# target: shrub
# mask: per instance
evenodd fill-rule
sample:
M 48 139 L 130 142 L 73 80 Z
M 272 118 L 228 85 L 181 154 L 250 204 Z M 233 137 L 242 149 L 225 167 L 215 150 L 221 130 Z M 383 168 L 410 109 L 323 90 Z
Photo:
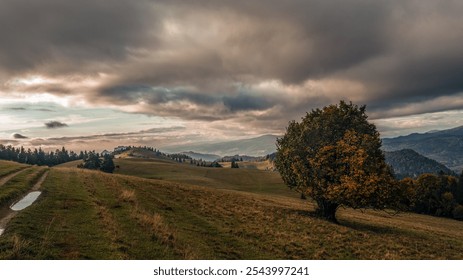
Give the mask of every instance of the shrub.
M 453 215 L 454 219 L 461 220 L 463 220 L 463 205 L 458 205 L 454 208 L 453 213 Z

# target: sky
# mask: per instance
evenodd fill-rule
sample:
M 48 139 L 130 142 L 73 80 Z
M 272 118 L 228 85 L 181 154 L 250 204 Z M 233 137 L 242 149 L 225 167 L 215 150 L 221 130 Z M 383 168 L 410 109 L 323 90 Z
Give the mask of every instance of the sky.
M 463 16 L 463 1 L 457 0 L 246 0 L 194 0 L 188 1 L 166 0 L 78 0 L 0 0 L 0 143 L 8 145 L 39 146 L 47 150 L 64 146 L 74 149 L 102 150 L 121 145 L 146 145 L 156 147 L 205 141 L 218 141 L 253 137 L 266 134 L 282 135 L 290 120 L 300 120 L 306 112 L 344 100 L 367 106 L 367 114 L 384 138 L 455 127 L 463 125 Z

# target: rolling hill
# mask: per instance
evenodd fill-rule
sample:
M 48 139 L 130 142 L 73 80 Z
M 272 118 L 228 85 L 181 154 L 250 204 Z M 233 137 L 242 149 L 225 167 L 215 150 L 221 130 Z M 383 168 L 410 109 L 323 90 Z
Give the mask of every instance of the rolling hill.
M 169 153 L 180 153 L 186 151 L 194 151 L 195 153 L 219 155 L 220 157 L 239 154 L 239 155 L 258 156 L 264 156 L 276 151 L 275 143 L 278 136 L 272 135 L 264 135 L 256 138 L 219 142 L 215 142 L 201 143 L 178 146 L 166 146 L 162 147 L 162 150 Z
M 254 169 L 205 168 L 159 159 L 120 158 L 116 161 L 120 167 L 115 175 L 75 168 L 55 167 L 49 169 L 48 175 L 41 185 L 42 194 L 33 205 L 20 212 L 9 222 L 0 238 L 0 259 L 7 259 L 463 259 L 463 223 L 458 221 L 408 213 L 391 216 L 384 212 L 341 209 L 338 214 L 340 226 L 315 217 L 313 204 L 287 189 L 276 173 Z M 0 180 L 27 166 L 0 161 Z M 25 184 L 28 177 L 17 174 L 2 184 Z
M 191 151 L 187 151 L 189 152 L 180 152 L 180 154 L 183 154 L 188 156 L 194 159 L 198 160 L 213 161 L 220 159 L 220 155 L 210 154 L 199 153 Z

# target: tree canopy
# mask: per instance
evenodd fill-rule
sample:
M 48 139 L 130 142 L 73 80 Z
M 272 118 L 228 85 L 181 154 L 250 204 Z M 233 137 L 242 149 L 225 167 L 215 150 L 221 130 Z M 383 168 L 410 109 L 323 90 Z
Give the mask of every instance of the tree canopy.
M 283 180 L 289 187 L 313 198 L 317 204 L 320 215 L 332 221 L 336 221 L 335 212 L 342 205 L 354 208 L 366 208 L 383 209 L 387 207 L 394 207 L 395 199 L 399 192 L 399 188 L 393 177 L 392 170 L 385 162 L 384 154 L 381 149 L 381 140 L 374 124 L 368 122 L 365 110 L 367 106 L 359 106 L 342 101 L 337 105 L 332 105 L 319 109 L 313 110 L 304 117 L 301 122 L 291 121 L 284 136 L 277 140 L 277 154 L 275 164 L 281 175 Z
M 115 169 L 115 165 L 114 164 L 112 155 L 106 154 L 105 154 L 103 158 L 103 161 L 101 165 L 100 170 L 107 173 L 113 173 L 114 169 Z
M 76 167 L 86 169 L 99 170 L 108 173 L 113 173 L 115 166 L 113 160 L 113 156 L 108 154 L 103 155 L 103 159 L 102 161 L 99 154 L 94 152 L 89 152 L 85 158 L 83 159 L 83 163 L 80 164 Z

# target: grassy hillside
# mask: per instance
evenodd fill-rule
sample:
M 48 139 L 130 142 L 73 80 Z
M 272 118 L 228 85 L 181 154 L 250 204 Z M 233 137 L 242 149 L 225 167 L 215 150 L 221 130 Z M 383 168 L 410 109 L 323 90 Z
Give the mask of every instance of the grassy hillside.
M 41 188 L 43 192 L 36 203 L 22 211 L 11 221 L 0 239 L 0 258 L 5 259 L 234 259 L 463 259 L 463 222 L 413 214 L 389 215 L 383 212 L 362 212 L 349 209 L 341 209 L 338 216 L 341 226 L 313 217 L 313 205 L 282 187 L 283 191 L 275 189 L 279 183 L 272 172 L 246 169 L 222 169 L 202 168 L 168 162 L 127 159 L 117 162 L 121 166 L 118 172 L 136 175 L 140 177 L 117 174 L 109 174 L 72 168 L 52 168 Z
M 273 165 L 270 161 L 266 160 L 267 161 L 237 161 L 236 163 L 238 164 L 239 168 L 251 169 L 255 169 L 265 171 L 270 171 L 274 169 Z M 219 162 L 222 166 L 230 168 L 231 166 L 231 162 Z
M 8 161 L 0 160 L 0 178 L 16 172 L 28 167 L 27 165 L 22 164 L 14 162 Z
M 227 189 L 244 191 L 258 193 L 283 195 L 295 197 L 296 195 L 287 188 L 282 181 L 278 173 L 260 170 L 256 168 L 240 168 L 236 169 L 226 168 L 217 168 L 199 167 L 186 163 L 182 164 L 169 160 L 148 160 L 132 158 L 133 159 L 115 159 L 115 164 L 121 167 L 115 170 L 116 174 L 131 175 L 151 179 L 156 179 L 185 184 L 190 184 L 219 189 Z M 253 163 L 247 163 L 249 166 Z
M 193 151 L 198 153 L 213 154 L 219 155 L 220 157 L 228 155 L 234 155 L 236 154 L 252 156 L 264 156 L 276 151 L 275 143 L 278 136 L 272 135 L 264 135 L 259 137 L 254 138 L 220 142 L 209 142 L 176 146 L 169 146 L 161 147 L 162 150 L 169 153 L 177 153 L 187 151 Z

